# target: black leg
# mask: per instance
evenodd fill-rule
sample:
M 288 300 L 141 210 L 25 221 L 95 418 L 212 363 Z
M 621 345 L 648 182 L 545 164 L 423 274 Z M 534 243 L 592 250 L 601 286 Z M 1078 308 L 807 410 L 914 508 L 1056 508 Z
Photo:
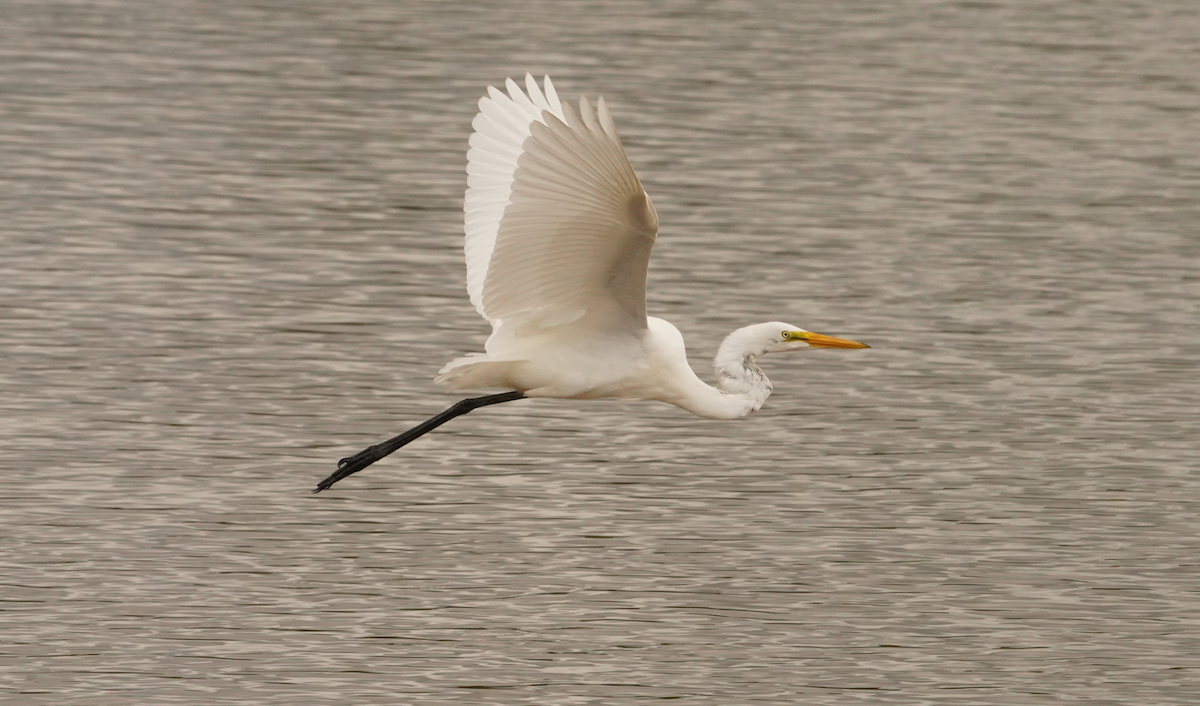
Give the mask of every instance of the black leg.
M 517 391 L 509 392 L 461 400 L 441 413 L 389 440 L 367 448 L 351 457 L 341 459 L 338 463 L 338 470 L 319 483 L 313 492 L 316 493 L 329 488 L 341 479 L 364 469 L 412 441 L 454 418 L 467 413 L 477 408 L 524 398 L 524 393 Z

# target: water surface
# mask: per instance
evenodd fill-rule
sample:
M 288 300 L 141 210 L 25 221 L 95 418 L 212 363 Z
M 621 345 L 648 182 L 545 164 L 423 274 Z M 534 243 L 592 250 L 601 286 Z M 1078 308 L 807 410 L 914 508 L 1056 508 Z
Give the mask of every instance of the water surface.
M 892 3 L 874 10 L 817 3 L 481 3 L 452 8 L 442 2 L 158 3 L 10 3 L 0 30 L 0 188 L 0 425 L 4 462 L 0 693 L 16 704 L 631 704 L 671 698 L 699 704 L 1194 704 L 1200 694 L 1197 568 L 1200 248 L 1199 13 L 1193 3 Z M 527 70 L 552 73 L 563 96 L 604 94 L 663 224 L 650 273 L 649 308 L 684 331 L 699 371 L 729 329 L 773 318 L 871 343 L 871 351 L 824 351 L 764 361 L 777 392 L 757 415 L 735 423 L 701 420 L 661 404 L 538 400 L 493 407 L 460 419 L 318 497 L 308 491 L 340 459 L 448 406 L 430 380 L 444 361 L 480 347 L 487 330 L 465 297 L 460 245 L 466 139 L 481 89 Z

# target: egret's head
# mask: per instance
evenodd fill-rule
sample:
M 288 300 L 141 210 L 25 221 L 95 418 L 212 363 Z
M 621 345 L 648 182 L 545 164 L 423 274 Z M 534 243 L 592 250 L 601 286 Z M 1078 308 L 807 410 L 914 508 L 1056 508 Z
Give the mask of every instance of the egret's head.
M 765 353 L 799 350 L 809 348 L 830 348 L 853 349 L 869 348 L 869 346 L 855 341 L 810 332 L 795 326 L 781 322 L 773 322 L 759 325 L 763 334 L 767 339 L 767 343 L 764 347 Z
M 768 322 L 745 327 L 732 332 L 723 342 L 719 348 L 714 364 L 719 371 L 726 368 L 740 368 L 747 357 L 753 358 L 764 354 L 814 348 L 831 348 L 858 349 L 870 347 L 862 343 L 809 332 L 793 325 L 781 322 Z

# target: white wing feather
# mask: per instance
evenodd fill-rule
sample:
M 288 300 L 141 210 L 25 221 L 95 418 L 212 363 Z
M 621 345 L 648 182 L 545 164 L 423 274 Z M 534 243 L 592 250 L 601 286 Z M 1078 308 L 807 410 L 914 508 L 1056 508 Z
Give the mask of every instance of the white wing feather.
M 579 113 L 559 100 L 547 76 L 544 95 L 531 76 L 526 75 L 527 96 L 512 79 L 507 80 L 508 96 L 492 87 L 481 103 L 470 142 L 465 217 L 468 292 L 477 309 L 495 327 L 494 340 L 504 328 L 505 338 L 579 322 L 600 330 L 646 328 L 645 293 L 646 269 L 657 229 L 657 217 L 625 154 L 603 99 L 599 100 L 595 114 L 586 98 L 581 99 Z

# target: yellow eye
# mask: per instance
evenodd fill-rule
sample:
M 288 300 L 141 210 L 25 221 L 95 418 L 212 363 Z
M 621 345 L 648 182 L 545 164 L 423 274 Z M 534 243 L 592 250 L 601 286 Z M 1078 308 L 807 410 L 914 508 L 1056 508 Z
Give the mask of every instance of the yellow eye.
M 782 332 L 782 336 L 783 340 L 788 341 L 791 337 L 791 336 L 790 332 L 786 330 Z

